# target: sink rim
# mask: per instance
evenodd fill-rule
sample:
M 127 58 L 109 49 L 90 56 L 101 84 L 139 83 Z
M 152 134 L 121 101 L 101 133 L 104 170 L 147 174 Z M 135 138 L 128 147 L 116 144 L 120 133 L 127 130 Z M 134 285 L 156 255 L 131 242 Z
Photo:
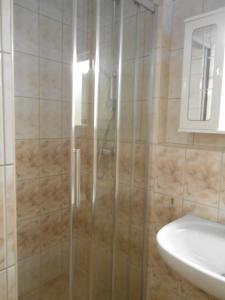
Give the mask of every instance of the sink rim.
M 179 261 L 187 266 L 192 268 L 206 276 L 208 276 L 224 284 L 225 282 L 225 277 L 201 265 L 196 262 L 196 263 L 190 261 L 172 250 L 165 247 L 165 241 L 163 241 L 163 236 L 164 238 L 167 231 L 171 230 L 175 230 L 182 227 L 178 226 L 180 225 L 184 228 L 188 228 L 188 226 L 186 227 L 186 224 L 190 223 L 191 220 L 193 226 L 193 222 L 202 224 L 202 222 L 203 222 L 211 226 L 220 228 L 223 227 L 225 233 L 225 225 L 221 224 L 198 217 L 191 215 L 185 215 L 185 216 L 178 219 L 166 225 L 158 231 L 156 238 L 158 246 L 159 247 L 164 251 L 166 252 L 166 254 L 171 256 L 175 259 Z M 225 269 L 224 272 L 225 274 Z

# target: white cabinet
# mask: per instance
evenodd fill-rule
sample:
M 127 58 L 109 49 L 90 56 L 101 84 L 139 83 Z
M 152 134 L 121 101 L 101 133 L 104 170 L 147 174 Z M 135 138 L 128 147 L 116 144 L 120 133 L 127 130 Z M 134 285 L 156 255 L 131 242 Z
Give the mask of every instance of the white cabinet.
M 225 42 L 225 9 L 221 9 L 206 14 L 200 15 L 190 19 L 185 20 L 185 38 L 184 51 L 183 70 L 182 93 L 180 119 L 180 127 L 179 131 L 186 132 L 225 133 L 225 66 L 224 62 Z

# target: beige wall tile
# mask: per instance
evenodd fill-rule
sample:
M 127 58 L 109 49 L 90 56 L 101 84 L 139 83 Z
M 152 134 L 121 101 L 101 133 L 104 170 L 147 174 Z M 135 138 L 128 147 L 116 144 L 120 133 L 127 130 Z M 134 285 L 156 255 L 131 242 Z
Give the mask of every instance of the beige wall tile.
M 169 78 L 169 90 L 168 97 L 174 99 L 180 99 L 181 97 L 182 76 L 183 54 L 183 50 L 182 50 L 178 49 L 180 50 L 171 51 L 170 54 L 170 59 Z
M 33 56 L 26 54 L 15 52 L 14 60 L 15 66 L 15 96 L 30 97 L 38 98 L 39 96 L 39 68 L 38 61 L 39 61 L 38 57 Z
M 63 0 L 63 23 L 72 25 L 72 21 L 73 15 L 72 10 L 73 12 L 73 1 L 71 0 Z
M 14 267 L 9 268 L 7 272 L 8 286 L 8 300 L 16 300 L 17 298 L 17 267 L 13 266 Z
M 17 262 L 17 253 L 16 255 L 17 250 L 16 229 L 16 209 L 15 188 L 15 171 L 13 166 L 6 166 L 5 169 L 5 193 L 6 207 L 7 229 L 6 235 L 7 243 L 7 266 L 11 266 L 16 264 Z
M 5 202 L 5 190 L 4 167 L 0 167 L 0 270 L 4 269 L 6 266 L 6 221 Z
M 40 103 L 40 137 L 43 138 L 61 138 L 62 134 L 62 105 L 60 101 L 51 101 L 41 100 Z
M 35 13 L 29 10 L 17 5 L 14 5 L 14 50 L 29 53 L 34 55 L 38 55 L 39 53 L 39 49 L 38 40 L 39 36 L 38 19 L 38 15 Z
M 174 49 L 178 49 L 183 48 L 184 34 L 184 19 L 188 18 L 201 13 L 202 12 L 203 0 L 197 0 L 199 1 L 191 0 L 188 1 L 184 0 L 178 0 L 174 1 L 174 7 L 173 26 L 172 41 L 171 48 Z
M 57 245 L 55 246 L 47 249 L 41 252 L 41 280 L 42 284 L 47 283 L 47 282 L 55 279 L 61 274 L 62 264 L 62 254 L 61 245 Z
M 40 16 L 40 56 L 45 58 L 52 59 L 59 61 L 61 61 L 62 57 L 62 23 L 58 22 L 55 21 L 49 18 L 42 16 Z
M 38 215 L 40 211 L 40 204 L 39 183 L 39 179 L 31 179 L 29 180 L 18 180 L 17 183 L 17 215 L 18 219 L 25 218 L 30 218 L 34 217 Z
M 185 158 L 185 149 L 183 149 L 168 147 L 158 146 L 156 149 L 157 179 L 156 191 L 164 193 L 171 195 L 182 195 L 183 189 L 183 182 L 184 178 L 183 177 Z
M 38 177 L 40 173 L 40 166 L 39 145 L 39 141 L 37 140 L 18 140 L 16 143 L 16 156 L 17 174 L 17 178 L 20 179 L 26 179 Z
M 52 176 L 50 177 L 41 178 L 40 181 L 40 208 L 43 213 L 57 210 L 62 209 L 63 198 L 62 195 L 62 180 L 61 176 Z
M 18 254 L 19 260 L 30 257 L 36 254 L 40 253 L 41 237 L 41 224 L 39 218 L 35 218 L 31 219 L 25 220 L 19 222 L 18 227 Z M 21 280 L 23 280 L 22 277 Z M 20 265 L 19 268 L 20 270 Z
M 221 8 L 224 8 L 225 6 L 225 1 L 223 0 L 204 0 L 204 12 L 205 12 Z
M 60 21 L 62 20 L 62 12 L 63 10 L 62 1 L 58 0 L 40 0 L 40 13 L 44 15 Z
M 200 204 L 209 205 L 214 207 L 218 207 L 219 200 L 220 184 L 221 167 L 222 159 L 222 154 L 219 152 L 196 150 L 187 149 L 187 153 L 185 171 L 185 193 L 184 195 L 185 199 L 193 201 Z
M 191 133 L 187 133 L 179 132 L 180 122 L 180 100 L 170 100 L 168 101 L 167 114 L 167 123 L 166 130 L 167 128 L 166 135 L 166 142 L 170 143 L 181 144 L 192 144 L 194 135 Z
M 40 96 L 42 99 L 61 100 L 62 96 L 62 94 L 61 87 L 62 89 L 61 81 L 62 67 L 61 63 L 44 59 L 40 59 Z
M 1 3 L 1 9 L 2 13 L 4 10 L 4 14 L 2 14 L 1 23 L 2 32 L 5 34 L 2 34 L 2 50 L 6 52 L 11 53 L 12 51 L 12 40 L 11 38 L 12 34 L 11 21 L 12 15 L 11 6 L 11 2 L 7 0 L 2 0 Z
M 62 171 L 62 144 L 61 140 L 57 139 L 53 139 L 51 140 L 41 140 L 40 143 L 40 175 L 42 176 L 57 175 L 61 173 Z
M 7 272 L 5 269 L 4 271 L 0 271 L 0 286 L 1 296 L 1 300 L 7 300 Z
M 63 62 L 66 63 L 72 63 L 73 51 L 73 46 L 72 37 L 73 35 L 72 26 L 64 24 L 63 25 Z
M 41 238 L 41 249 L 45 249 L 45 248 L 53 246 L 61 241 L 62 237 L 61 217 L 61 213 L 59 212 L 49 214 L 45 215 L 40 218 Z
M 39 0 L 15 0 L 14 2 L 17 4 L 21 5 L 22 7 L 27 8 L 34 11 L 37 11 L 38 9 Z
M 1 87 L 0 100 L 0 163 L 1 165 L 4 164 L 5 159 L 4 154 L 5 156 L 4 149 L 4 126 L 3 103 L 2 86 L 2 74 L 0 74 L 0 83 Z M 2 69 L 2 55 L 0 52 L 0 59 L 1 63 L 0 64 Z
M 40 286 L 40 255 L 36 255 L 28 258 L 19 262 L 18 269 L 18 281 L 19 295 L 23 295 L 28 293 L 37 288 Z
M 17 97 L 16 96 L 15 101 L 16 131 L 16 138 L 19 139 L 32 139 L 39 138 L 39 103 L 38 99 L 33 99 Z
M 160 224 L 165 225 L 180 217 L 181 213 L 182 205 L 182 198 L 177 198 L 162 194 L 156 193 L 151 193 L 150 198 L 151 196 L 151 202 L 150 215 L 151 223 L 156 223 Z
M 5 148 L 5 164 L 10 164 L 14 163 L 14 139 L 15 141 L 14 132 L 14 111 L 13 90 L 13 79 L 12 75 L 13 73 L 12 58 L 11 54 L 3 54 L 2 59 L 3 57 L 3 74 L 4 96 L 4 100 L 3 98 L 4 104 L 4 134 L 5 142 L 4 140 Z M 7 120 L 11 120 L 10 122 Z
M 62 90 L 62 97 L 65 101 L 67 99 L 71 101 L 72 97 L 72 67 L 71 65 L 63 64 L 62 69 L 63 83 Z
M 192 214 L 202 218 L 208 219 L 214 221 L 218 220 L 217 219 L 217 217 L 218 209 L 216 208 L 204 205 L 198 204 L 194 202 L 184 200 L 183 203 L 183 207 L 182 214 L 184 215 L 188 214 Z

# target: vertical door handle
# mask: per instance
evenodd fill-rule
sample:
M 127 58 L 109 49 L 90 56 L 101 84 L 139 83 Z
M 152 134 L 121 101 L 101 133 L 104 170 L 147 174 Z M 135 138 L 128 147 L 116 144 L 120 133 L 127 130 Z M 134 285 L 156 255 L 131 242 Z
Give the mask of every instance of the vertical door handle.
M 74 154 L 75 152 L 75 169 L 76 167 L 75 176 L 75 202 L 77 209 L 80 205 L 80 149 L 75 149 Z

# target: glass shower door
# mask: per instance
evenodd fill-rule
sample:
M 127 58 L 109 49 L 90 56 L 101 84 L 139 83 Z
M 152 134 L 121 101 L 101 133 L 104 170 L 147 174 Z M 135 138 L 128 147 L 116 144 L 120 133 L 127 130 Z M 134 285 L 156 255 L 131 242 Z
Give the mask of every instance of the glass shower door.
M 119 2 L 111 0 L 103 1 L 79 0 L 75 2 L 75 14 L 74 19 L 76 23 L 75 38 L 74 84 L 73 133 L 75 138 L 72 142 L 72 178 L 76 179 L 77 187 L 74 181 L 72 191 L 74 202 L 73 224 L 71 226 L 73 236 L 71 254 L 73 261 L 73 269 L 71 270 L 73 291 L 72 299 L 100 299 L 104 300 L 111 299 L 112 289 L 112 276 L 114 220 L 115 169 L 116 147 L 117 98 L 118 49 Z
M 149 145 L 148 132 L 148 96 L 151 50 L 150 42 L 152 31 L 152 13 L 142 8 L 132 0 L 74 0 L 75 13 L 74 18 L 75 25 L 73 97 L 73 111 L 72 168 L 72 198 L 71 247 L 70 257 L 73 262 L 70 272 L 71 300 L 138 300 L 143 299 L 143 285 L 146 217 L 147 183 L 147 163 Z

